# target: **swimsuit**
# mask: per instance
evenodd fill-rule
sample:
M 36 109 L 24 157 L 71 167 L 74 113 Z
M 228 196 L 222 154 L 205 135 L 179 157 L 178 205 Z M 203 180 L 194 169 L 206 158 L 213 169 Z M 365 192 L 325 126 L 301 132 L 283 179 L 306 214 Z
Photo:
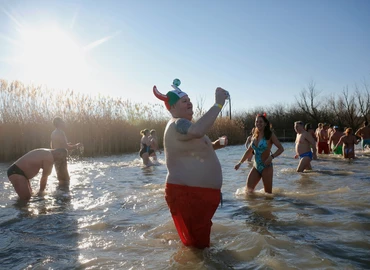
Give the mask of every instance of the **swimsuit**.
M 149 153 L 149 157 L 154 151 L 155 150 L 150 149 L 150 146 L 148 146 L 144 143 L 143 142 L 139 153 L 140 158 L 144 153 L 148 152 Z
M 268 167 L 272 166 L 272 162 L 270 165 L 266 166 L 262 160 L 262 154 L 267 148 L 268 147 L 267 140 L 263 137 L 258 144 L 258 146 L 256 146 L 253 140 L 251 145 L 254 151 L 255 155 L 254 166 L 259 173 L 262 174 L 262 171 L 267 167 Z
M 363 139 L 362 142 L 362 147 L 364 150 L 366 144 L 367 145 L 370 147 L 370 139 Z
M 346 148 L 344 152 L 346 153 L 344 154 L 348 154 L 347 155 L 353 152 L 353 148 Z
M 7 175 L 8 177 L 15 174 L 24 176 L 27 180 L 29 179 L 25 174 L 23 170 L 19 168 L 16 164 L 12 164 L 8 169 L 7 171 Z
M 320 155 L 323 151 L 325 154 L 329 154 L 329 146 L 327 142 L 319 142 L 318 145 L 318 152 Z
M 335 154 L 342 154 L 343 152 L 342 148 L 344 147 L 341 146 L 337 146 L 335 150 L 334 151 Z
M 306 152 L 300 155 L 299 154 L 300 159 L 304 158 L 305 157 L 309 157 L 312 161 L 313 157 L 313 153 L 310 151 L 308 152 Z
M 220 202 L 221 196 L 220 189 L 197 187 L 174 184 L 167 183 L 165 190 L 165 198 L 169 208 L 176 228 L 181 240 L 184 245 L 199 248 L 205 248 L 210 246 L 210 235 L 212 223 L 211 220 Z

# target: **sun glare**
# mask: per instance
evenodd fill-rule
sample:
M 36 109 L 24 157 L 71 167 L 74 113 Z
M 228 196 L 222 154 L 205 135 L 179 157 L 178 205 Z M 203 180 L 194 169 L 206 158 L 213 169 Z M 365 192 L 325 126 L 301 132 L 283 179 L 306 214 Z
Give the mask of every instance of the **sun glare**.
M 85 81 L 88 71 L 83 48 L 78 46 L 76 42 L 58 27 L 52 26 L 35 29 L 26 29 L 21 30 L 21 49 L 18 56 L 19 62 L 27 77 L 34 81 L 44 83 L 53 87 L 72 88 L 76 87 Z

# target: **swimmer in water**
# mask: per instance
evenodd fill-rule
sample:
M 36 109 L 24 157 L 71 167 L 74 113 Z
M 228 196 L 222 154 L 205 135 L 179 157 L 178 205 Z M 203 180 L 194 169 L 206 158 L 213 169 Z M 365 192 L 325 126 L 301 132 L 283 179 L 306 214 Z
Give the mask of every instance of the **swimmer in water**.
M 41 148 L 30 151 L 16 161 L 9 167 L 7 171 L 7 175 L 15 190 L 21 200 L 29 200 L 32 195 L 32 189 L 30 183 L 30 179 L 36 176 L 42 168 L 42 174 L 40 182 L 40 188 L 39 192 L 41 193 L 45 190 L 48 178 L 52 171 L 53 165 L 54 163 L 58 165 L 60 163 L 65 166 L 67 164 L 63 161 L 67 158 L 67 150 L 63 148 L 55 149 L 43 149 Z M 58 168 L 61 166 L 57 166 Z
M 140 147 L 139 155 L 142 159 L 144 165 L 149 166 L 153 165 L 149 158 L 153 153 L 155 153 L 153 149 L 151 149 L 151 143 L 149 137 L 150 133 L 149 129 L 143 129 L 145 130 L 141 130 L 140 133 L 142 136 L 140 144 L 141 149 Z
M 345 135 L 341 137 L 337 144 L 334 148 L 333 150 L 335 150 L 339 145 L 343 144 L 343 150 L 342 155 L 343 153 L 343 158 L 346 158 L 351 159 L 355 158 L 355 144 L 357 145 L 359 142 L 358 138 L 354 135 L 353 136 L 353 132 L 352 128 L 347 128 L 344 133 L 345 133 Z
M 296 136 L 295 145 L 296 143 L 295 149 L 296 153 L 295 158 L 299 158 L 299 163 L 297 168 L 297 172 L 302 172 L 306 170 L 312 170 L 311 164 L 311 160 L 316 160 L 317 158 L 317 151 L 315 141 L 310 133 L 306 131 L 304 127 L 304 123 L 301 121 L 296 121 L 294 124 L 294 128 L 297 134 Z
M 156 97 L 163 101 L 172 117 L 167 124 L 164 134 L 164 150 L 166 158 L 166 164 L 168 171 L 166 180 L 165 197 L 167 203 L 180 238 L 184 245 L 202 249 L 210 246 L 211 220 L 220 202 L 221 197 L 222 175 L 221 165 L 214 150 L 227 146 L 227 140 L 221 146 L 219 138 L 213 142 L 206 135 L 218 116 L 228 96 L 226 91 L 218 86 L 215 92 L 215 103 L 197 122 L 192 122 L 193 112 L 193 106 L 188 95 L 176 86 L 164 96 L 154 85 L 153 91 Z
M 251 143 L 249 147 L 245 152 L 242 158 L 239 163 L 234 166 L 235 170 L 238 170 L 241 165 L 248 157 L 253 151 L 255 156 L 254 161 L 254 165 L 250 172 L 248 176 L 247 183 L 247 192 L 253 192 L 258 182 L 262 179 L 264 185 L 264 189 L 266 193 L 272 193 L 273 175 L 273 169 L 272 160 L 278 156 L 283 153 L 284 149 L 280 142 L 274 133 L 270 130 L 270 124 L 265 115 L 257 115 L 255 122 L 255 127 Z M 277 148 L 276 152 L 270 154 L 272 146 L 274 144 Z

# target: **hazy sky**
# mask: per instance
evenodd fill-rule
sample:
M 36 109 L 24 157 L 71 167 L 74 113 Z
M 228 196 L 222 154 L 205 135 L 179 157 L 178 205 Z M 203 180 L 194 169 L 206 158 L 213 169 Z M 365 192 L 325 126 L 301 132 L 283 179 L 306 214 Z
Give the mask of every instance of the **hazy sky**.
M 164 93 L 170 90 L 173 79 L 178 77 L 182 82 L 180 87 L 194 101 L 203 99 L 205 108 L 214 104 L 214 91 L 217 86 L 225 87 L 231 93 L 233 110 L 243 110 L 254 107 L 275 104 L 293 104 L 300 91 L 312 80 L 316 83 L 317 89 L 329 94 L 366 81 L 370 83 L 370 0 L 291 0 L 227 0 L 144 0 L 91 1 L 47 0 L 43 1 L 25 0 L 0 0 L 0 78 L 10 80 L 18 79 L 26 83 L 46 84 L 55 89 L 71 88 L 86 93 L 100 93 L 112 96 L 120 96 L 136 102 L 159 103 L 151 93 L 154 84 Z

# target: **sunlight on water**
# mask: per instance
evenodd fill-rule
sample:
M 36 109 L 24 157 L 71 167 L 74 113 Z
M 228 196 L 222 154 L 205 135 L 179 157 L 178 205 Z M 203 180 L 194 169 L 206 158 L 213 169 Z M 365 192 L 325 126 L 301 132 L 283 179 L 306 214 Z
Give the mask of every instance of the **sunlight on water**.
M 264 193 L 263 185 L 259 183 L 254 194 L 247 194 L 245 190 L 246 178 L 253 164 L 245 163 L 237 172 L 233 168 L 244 152 L 244 146 L 235 146 L 217 151 L 223 169 L 224 181 L 222 190 L 223 202 L 214 216 L 211 238 L 211 247 L 202 251 L 184 247 L 179 239 L 164 198 L 164 183 L 167 172 L 163 154 L 159 155 L 158 165 L 146 168 L 136 154 L 94 158 L 76 158 L 69 161 L 71 181 L 69 186 L 59 186 L 54 171 L 48 182 L 46 195 L 35 196 L 26 204 L 18 202 L 12 186 L 6 178 L 5 171 L 8 164 L 2 164 L 0 206 L 0 232 L 2 239 L 0 246 L 1 269 L 76 269 L 300 269 L 363 269 L 369 265 L 370 199 L 368 195 L 370 187 L 370 156 L 368 152 L 357 151 L 359 159 L 349 162 L 333 155 L 319 157 L 319 161 L 313 161 L 313 170 L 302 174 L 296 173 L 297 160 L 293 158 L 293 144 L 285 144 L 286 151 L 274 161 L 274 183 L 272 196 Z M 38 190 L 40 174 L 31 182 L 34 192 Z

